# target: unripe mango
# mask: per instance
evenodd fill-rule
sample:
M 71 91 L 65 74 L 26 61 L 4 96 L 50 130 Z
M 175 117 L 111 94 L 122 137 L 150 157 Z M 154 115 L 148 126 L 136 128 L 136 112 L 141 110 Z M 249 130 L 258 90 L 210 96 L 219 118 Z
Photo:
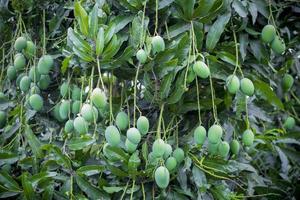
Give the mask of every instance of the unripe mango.
M 29 59 L 31 58 L 35 55 L 36 49 L 36 48 L 35 44 L 31 41 L 27 41 L 26 48 L 25 47 L 24 52 L 25 56 Z
M 220 142 L 222 137 L 223 133 L 222 127 L 218 125 L 214 125 L 210 127 L 208 131 L 208 139 L 210 143 L 212 143 L 216 144 Z
M 254 136 L 253 132 L 249 129 L 247 130 L 245 130 L 242 136 L 242 140 L 245 146 L 250 146 L 252 145 L 254 140 Z
M 235 139 L 233 140 L 232 141 L 230 145 L 231 152 L 236 155 L 238 154 L 240 149 L 240 145 L 238 141 Z
M 184 151 L 180 148 L 176 148 L 173 152 L 173 156 L 176 160 L 179 165 L 184 159 Z
M 149 129 L 149 120 L 144 116 L 140 116 L 137 121 L 137 129 L 139 130 L 142 135 L 146 135 L 148 133 Z
M 38 82 L 40 80 L 41 76 L 41 74 L 40 74 L 35 66 L 33 66 L 29 71 L 29 75 L 28 75 L 32 82 Z
M 294 78 L 289 74 L 285 74 L 282 81 L 282 85 L 283 89 L 285 92 L 290 90 L 293 85 L 294 81 Z
M 14 45 L 14 46 L 17 51 L 21 51 L 26 48 L 27 42 L 26 38 L 21 36 L 22 37 L 18 37 L 15 42 Z
M 159 36 L 154 36 L 151 41 L 152 49 L 154 53 L 158 53 L 165 50 L 165 44 L 163 38 Z
M 70 109 L 71 104 L 69 100 L 67 100 L 63 101 L 60 105 L 59 112 L 61 119 L 65 120 L 66 119 L 68 118 L 71 108 Z
M 293 129 L 296 123 L 294 118 L 289 116 L 285 121 L 283 126 L 285 126 L 283 127 L 289 130 Z
M 125 130 L 128 126 L 129 124 L 129 120 L 128 116 L 125 112 L 121 111 L 123 112 L 119 112 L 116 117 L 116 123 L 117 127 L 121 130 Z
M 29 90 L 31 82 L 30 78 L 28 76 L 24 76 L 24 78 L 23 76 L 20 82 L 20 87 L 21 91 L 26 92 Z
M 53 67 L 54 62 L 52 57 L 49 55 L 45 55 L 40 58 L 38 63 L 38 67 L 37 67 L 40 74 L 45 74 L 43 75 L 49 74 L 50 71 Z
M 29 101 L 30 106 L 36 111 L 40 111 L 43 107 L 43 101 L 42 97 L 38 94 L 34 94 L 30 96 Z
M 172 146 L 170 144 L 166 143 L 165 144 L 165 151 L 163 156 L 165 159 L 169 157 L 172 153 Z
M 235 75 L 231 75 L 227 78 L 226 83 L 226 85 L 229 92 L 229 93 L 234 94 L 239 90 L 240 86 L 240 82 L 237 76 Z
M 284 41 L 279 37 L 277 35 L 273 41 L 272 40 L 271 46 L 272 50 L 277 54 L 283 54 L 286 48 Z
M 206 130 L 203 126 L 199 125 L 194 131 L 194 140 L 196 144 L 201 145 L 203 144 L 206 138 Z
M 173 157 L 169 157 L 166 161 L 165 166 L 166 164 L 166 168 L 170 171 L 171 171 L 176 168 L 177 162 L 175 158 Z
M 263 42 L 268 43 L 272 42 L 274 39 L 276 35 L 276 31 L 274 26 L 269 24 L 269 25 L 264 26 L 263 30 L 262 28 L 261 37 Z
M 134 128 L 130 128 L 129 130 L 128 128 L 126 135 L 127 135 L 127 139 L 131 142 L 137 145 L 141 140 L 141 135 L 139 131 L 137 130 L 139 129 Z
M 38 83 L 39 88 L 43 90 L 45 90 L 49 87 L 51 80 L 49 76 L 50 75 L 41 75 L 40 79 Z
M 86 121 L 85 121 L 83 117 L 79 116 L 75 118 L 74 121 L 74 129 L 80 134 L 86 134 L 88 131 L 88 125 Z
M 24 68 L 26 64 L 26 60 L 24 56 L 22 55 L 24 54 L 19 53 L 17 54 L 16 55 L 14 61 L 14 65 L 17 71 L 24 69 Z
M 136 56 L 137 60 L 142 64 L 144 64 L 147 60 L 147 52 L 146 54 L 145 50 L 141 49 L 137 51 Z
M 255 88 L 254 87 L 253 83 L 250 79 L 246 78 L 243 78 L 241 81 L 241 90 L 244 94 L 248 96 L 252 96 L 254 93 Z
M 110 145 L 114 147 L 118 146 L 121 140 L 120 138 L 120 134 L 118 129 L 114 126 L 110 125 L 112 126 L 108 126 L 105 131 L 105 136 L 106 140 Z
M 107 103 L 107 99 L 105 94 L 100 88 L 96 88 L 92 91 L 91 98 L 92 102 L 94 103 L 97 108 L 102 109 L 106 106 Z
M 153 144 L 152 147 L 153 156 L 158 157 L 160 157 L 164 155 L 165 151 L 165 144 L 163 140 L 161 139 L 156 139 Z
M 167 188 L 167 187 L 169 183 L 170 175 L 168 169 L 165 167 L 162 166 L 158 167 L 155 171 L 155 178 L 156 184 L 157 184 L 159 188 L 163 189 Z
M 199 76 L 199 77 L 204 79 L 209 77 L 210 73 L 210 71 L 208 67 L 205 63 L 201 61 L 197 61 L 193 66 L 193 69 L 196 75 Z
M 229 144 L 225 141 L 222 141 L 218 146 L 218 152 L 221 157 L 227 157 L 227 156 L 229 152 L 230 148 Z
M 9 66 L 7 69 L 7 78 L 10 80 L 14 80 L 17 76 L 17 71 L 15 67 L 13 66 Z
M 134 153 L 132 152 L 136 151 L 137 147 L 137 145 L 131 142 L 127 139 L 126 138 L 125 143 L 126 151 L 130 153 Z
M 74 127 L 74 121 L 70 119 L 71 120 L 68 120 L 65 124 L 64 129 L 66 133 L 69 133 L 73 131 Z

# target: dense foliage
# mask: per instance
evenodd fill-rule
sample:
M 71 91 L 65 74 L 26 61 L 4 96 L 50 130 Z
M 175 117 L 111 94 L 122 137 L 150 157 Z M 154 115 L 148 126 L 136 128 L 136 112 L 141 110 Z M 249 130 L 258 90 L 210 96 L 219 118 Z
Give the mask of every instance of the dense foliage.
M 62 0 L 0 0 L 0 56 L 1 60 L 0 87 L 0 198 L 21 199 L 222 199 L 296 199 L 299 194 L 300 159 L 299 152 L 300 93 L 298 76 L 300 72 L 300 4 L 292 0 L 281 1 L 271 0 L 86 0 L 79 1 Z

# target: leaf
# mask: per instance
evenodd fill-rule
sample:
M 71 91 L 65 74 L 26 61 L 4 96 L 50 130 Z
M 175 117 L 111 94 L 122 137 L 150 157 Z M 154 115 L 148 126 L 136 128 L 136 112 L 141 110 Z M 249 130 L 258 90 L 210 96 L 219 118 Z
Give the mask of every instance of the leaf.
M 240 34 L 239 37 L 239 44 L 240 42 L 239 48 L 241 56 L 243 60 L 244 61 L 246 57 L 247 53 L 247 48 L 249 43 L 248 38 L 248 34 Z
M 111 40 L 115 33 L 115 27 L 116 27 L 115 23 L 111 23 L 107 29 L 105 31 L 104 40 L 104 44 L 106 44 Z
M 79 24 L 81 32 L 86 36 L 88 36 L 89 28 L 88 29 L 89 22 L 89 18 L 87 13 L 83 7 L 81 6 L 80 2 L 76 1 L 74 5 L 74 9 L 75 17 Z
M 90 136 L 87 136 L 87 135 L 83 137 L 78 137 L 72 138 L 72 139 L 68 141 L 67 145 L 70 150 L 80 150 L 93 144 L 97 141 L 96 140 Z
M 195 0 L 184 0 L 186 1 L 179 0 L 175 0 L 175 1 L 181 8 L 182 12 L 185 17 L 186 20 L 191 20 L 193 15 L 194 9 Z
M 104 171 L 105 167 L 100 165 L 86 165 L 88 166 L 83 166 L 76 170 L 78 171 L 75 172 L 86 175 L 87 176 L 91 176 L 97 174 L 98 174 Z
M 174 73 L 170 73 L 164 77 L 161 84 L 160 89 L 160 95 L 161 99 L 164 99 L 168 97 L 169 96 L 170 88 L 171 90 L 171 85 L 174 79 Z
M 234 0 L 232 4 L 232 6 L 238 14 L 239 16 L 245 18 L 243 17 L 247 17 L 247 10 L 246 8 L 241 1 L 237 0 Z
M 72 56 L 68 56 L 70 57 L 65 57 L 62 63 L 61 70 L 62 74 L 66 74 L 64 73 L 66 72 L 69 65 L 70 61 L 72 58 Z
M 97 33 L 98 27 L 98 6 L 99 5 L 95 4 L 92 10 L 89 15 L 89 35 L 91 38 L 95 38 Z
M 133 18 L 130 30 L 130 45 L 131 45 L 135 48 L 139 48 L 137 47 L 142 46 L 146 36 L 146 32 L 148 28 L 149 22 L 149 18 L 146 16 L 145 15 L 144 22 L 143 24 L 143 12 L 139 11 L 137 15 Z
M 254 24 L 256 21 L 258 13 L 258 11 L 255 3 L 249 2 L 248 1 L 249 6 L 248 9 L 252 17 L 252 23 Z
M 25 199 L 29 200 L 33 200 L 35 199 L 34 190 L 32 184 L 28 179 L 28 172 L 26 172 L 22 174 L 21 179 L 23 190 L 23 192 Z
M 75 178 L 78 186 L 90 199 L 99 199 L 101 196 L 101 199 L 109 199 L 108 195 L 102 192 L 96 187 L 94 186 L 90 183 L 84 178 L 79 174 L 76 174 Z
M 19 160 L 19 156 L 16 154 L 9 151 L 0 150 L 0 166 L 1 166 L 5 164 L 12 164 L 18 161 Z
M 96 55 L 99 56 L 102 54 L 104 47 L 105 43 L 104 38 L 104 31 L 103 27 L 100 27 L 97 35 L 96 44 Z
M 214 49 L 220 38 L 220 37 L 224 30 L 226 25 L 228 22 L 231 16 L 230 12 L 225 14 L 218 17 L 218 18 L 210 28 L 208 34 L 207 33 L 206 48 L 210 51 Z
M 7 189 L 11 191 L 17 192 L 21 192 L 21 190 L 18 184 L 7 172 L 2 170 L 1 172 L 0 170 L 0 180 L 1 186 L 6 188 Z
M 254 79 L 254 84 L 256 93 L 267 101 L 274 106 L 275 106 L 282 110 L 284 109 L 284 106 L 280 99 L 278 98 L 272 89 L 271 89 L 269 85 L 264 82 L 257 79 L 255 81 Z
M 206 183 L 207 185 L 207 180 L 204 172 L 199 169 L 198 167 L 194 166 L 193 167 L 192 172 L 193 176 L 192 177 L 195 183 L 198 188 L 203 187 Z
M 130 173 L 135 172 L 133 173 L 137 172 L 137 169 L 141 162 L 140 158 L 139 157 L 139 151 L 135 151 L 130 157 L 128 163 L 128 168 Z
M 38 138 L 34 135 L 30 127 L 28 126 L 30 125 L 26 125 L 25 128 L 24 134 L 26 139 L 30 146 L 34 155 L 40 158 L 43 156 L 43 153 L 40 148 L 41 147 L 41 143 Z
M 174 84 L 174 89 L 170 96 L 168 97 L 167 102 L 169 104 L 173 104 L 178 102 L 179 101 L 186 90 L 185 85 L 184 87 L 185 70 L 183 70 L 177 79 L 175 85 Z
M 184 33 L 189 30 L 191 25 L 189 24 L 191 23 L 180 22 L 178 23 L 177 23 L 169 27 L 168 28 L 168 33 L 167 31 L 164 35 L 165 38 L 169 38 L 171 39 L 183 33 Z
M 285 174 L 289 173 L 288 172 L 288 168 L 289 162 L 287 158 L 287 157 L 283 151 L 281 151 L 281 149 L 277 146 L 275 146 L 275 148 L 278 154 L 281 161 L 281 171 Z
M 280 143 L 291 144 L 295 144 L 300 145 L 300 142 L 298 140 L 291 138 L 286 138 L 282 139 L 278 139 L 277 141 L 274 142 L 276 143 Z
M 117 53 L 121 46 L 121 43 L 117 36 L 118 35 L 114 35 L 112 39 L 105 49 L 103 53 L 103 60 L 108 60 L 110 59 Z
M 62 150 L 60 149 L 56 146 L 54 145 L 48 144 L 46 145 L 45 145 L 41 148 L 52 152 L 53 152 L 58 159 L 57 158 L 58 163 L 63 165 L 65 167 L 69 169 L 73 168 L 72 167 L 70 159 L 60 151 Z
M 129 15 L 119 15 L 115 17 L 110 23 L 114 24 L 114 34 L 118 33 L 120 31 L 126 26 L 133 20 L 133 16 Z
M 103 186 L 103 190 L 108 193 L 110 194 L 117 193 L 125 189 L 123 188 L 125 187 L 111 186 L 109 187 Z

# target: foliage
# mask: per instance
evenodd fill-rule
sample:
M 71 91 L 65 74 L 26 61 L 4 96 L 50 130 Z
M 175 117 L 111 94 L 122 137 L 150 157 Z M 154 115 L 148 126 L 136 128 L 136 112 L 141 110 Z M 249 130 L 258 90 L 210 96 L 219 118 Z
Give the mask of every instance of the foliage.
M 299 129 L 300 94 L 298 77 L 300 72 L 299 17 L 300 4 L 295 1 L 255 0 L 109 0 L 85 0 L 79 1 L 47 0 L 37 1 L 1 0 L 0 5 L 1 55 L 0 92 L 0 145 L 0 198 L 23 199 L 188 199 L 296 199 L 299 194 L 300 157 L 299 152 Z M 286 48 L 283 54 L 272 45 L 261 40 L 261 32 L 266 24 L 272 24 L 276 29 L 275 37 L 282 38 Z M 6 70 L 13 65 L 16 53 L 24 53 L 27 65 L 21 70 L 15 72 L 19 78 L 11 80 Z M 29 57 L 27 51 L 18 52 L 14 47 L 15 40 L 21 36 L 34 43 L 36 50 L 33 57 Z M 54 64 L 49 64 L 49 72 L 39 74 L 44 65 L 38 64 L 46 54 L 54 59 Z M 227 152 L 229 145 L 234 138 L 240 143 L 239 153 Z M 231 74 L 240 79 L 249 78 L 240 85 L 234 85 Z M 33 74 L 29 89 L 24 82 L 30 78 L 31 69 Z M 30 100 L 33 94 L 39 101 L 38 107 Z M 146 116 L 150 123 L 141 120 L 139 116 Z M 153 43 L 153 36 L 159 36 L 157 44 Z M 111 131 L 105 128 L 113 125 L 117 127 Z M 222 147 L 214 144 L 215 140 L 222 143 Z M 178 147 L 183 150 L 184 156 L 181 162 L 181 151 Z M 175 170 L 170 168 L 176 162 Z M 195 129 L 201 132 L 194 135 Z

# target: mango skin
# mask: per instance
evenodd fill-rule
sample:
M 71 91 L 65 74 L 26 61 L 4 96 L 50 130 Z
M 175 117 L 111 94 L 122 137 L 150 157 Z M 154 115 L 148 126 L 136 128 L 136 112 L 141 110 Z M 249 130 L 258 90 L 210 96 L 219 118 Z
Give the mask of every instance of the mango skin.
M 117 127 L 121 130 L 125 130 L 128 126 L 129 124 L 129 120 L 128 116 L 125 112 L 121 111 L 123 112 L 119 112 L 116 117 L 116 123 Z
M 163 38 L 160 36 L 154 36 L 151 41 L 152 49 L 154 53 L 158 53 L 165 50 L 165 44 Z
M 210 143 L 212 143 L 216 144 L 220 142 L 221 140 L 222 134 L 223 136 L 223 131 L 221 126 L 217 125 L 213 125 L 209 128 L 208 133 L 208 139 Z
M 39 73 L 44 75 L 49 74 L 50 70 L 53 68 L 54 62 L 53 58 L 49 55 L 45 55 L 43 56 L 39 59 L 37 67 L 39 72 Z
M 43 107 L 43 98 L 38 94 L 34 94 L 30 96 L 29 101 L 30 106 L 36 111 L 40 111 Z
M 7 76 L 10 81 L 11 79 L 11 81 L 16 79 L 17 75 L 17 71 L 15 67 L 13 66 L 9 66 L 7 69 Z
M 230 143 L 230 149 L 233 154 L 237 155 L 238 154 L 240 149 L 240 145 L 238 141 L 235 139 Z
M 253 132 L 249 129 L 247 130 L 245 130 L 242 136 L 242 140 L 245 146 L 251 146 L 253 144 L 254 140 L 254 136 Z
M 206 130 L 203 126 L 199 125 L 194 131 L 194 140 L 196 144 L 201 145 L 203 144 L 206 138 Z
M 283 125 L 285 129 L 291 130 L 292 129 L 293 129 L 296 123 L 294 118 L 289 116 L 290 117 L 287 117 Z
M 158 167 L 155 171 L 155 181 L 159 188 L 163 189 L 167 188 L 167 187 L 169 184 L 170 176 L 169 172 L 167 168 L 163 166 Z
M 18 37 L 15 42 L 14 45 L 14 46 L 17 51 L 21 51 L 26 48 L 27 44 L 27 42 L 26 38 L 21 36 L 22 37 Z
M 176 148 L 173 152 L 173 156 L 176 160 L 179 165 L 184 159 L 184 151 L 180 148 Z
M 226 80 L 226 85 L 229 93 L 233 94 L 237 94 L 235 93 L 239 90 L 240 86 L 240 82 L 237 76 L 235 75 L 230 75 Z
M 285 43 L 284 42 L 280 37 L 276 36 L 274 40 L 272 41 L 271 46 L 272 50 L 277 54 L 281 54 L 280 55 L 284 53 L 286 49 Z
M 164 155 L 165 151 L 165 144 L 163 140 L 161 139 L 156 139 L 153 144 L 152 146 L 152 150 L 153 156 L 158 157 L 160 157 Z
M 177 160 L 173 157 L 169 157 L 166 161 L 165 164 L 166 168 L 170 171 L 171 171 L 176 168 L 177 164 Z
M 225 141 L 224 141 L 220 143 L 218 147 L 218 153 L 220 156 L 225 158 L 225 156 L 226 158 L 229 152 L 230 148 L 229 144 Z
M 147 118 L 144 116 L 140 116 L 137 121 L 137 128 L 140 132 L 142 135 L 146 135 L 148 133 L 149 129 L 149 122 L 148 118 Z
M 241 90 L 244 94 L 248 96 L 252 96 L 254 94 L 255 88 L 253 83 L 250 79 L 246 78 L 243 78 L 241 81 Z
M 193 69 L 196 75 L 203 79 L 205 79 L 209 77 L 210 73 L 210 71 L 208 67 L 205 63 L 201 61 L 197 61 L 193 66 Z
M 17 71 L 24 69 L 26 64 L 26 60 L 23 54 L 19 53 L 17 54 L 16 55 L 14 59 L 14 65 Z
M 80 134 L 86 134 L 88 131 L 88 127 L 87 123 L 84 119 L 84 118 L 80 116 L 75 118 L 73 124 L 74 122 L 73 126 L 74 124 L 74 129 Z
M 129 130 L 128 128 L 126 135 L 127 135 L 127 139 L 131 142 L 137 145 L 141 140 L 141 135 L 139 131 L 137 130 L 139 129 L 134 128 L 130 128 Z
M 293 76 L 292 76 L 289 74 L 285 74 L 282 81 L 282 86 L 284 91 L 286 92 L 290 90 L 294 83 L 294 79 Z
M 118 129 L 114 126 L 110 125 L 112 126 L 108 126 L 105 131 L 105 138 L 108 144 L 114 147 L 118 146 L 121 140 L 120 138 L 120 134 Z
M 274 26 L 269 24 L 269 25 L 264 26 L 263 30 L 262 28 L 261 37 L 262 41 L 266 43 L 271 43 L 274 39 L 276 35 L 276 31 Z
M 137 60 L 142 64 L 144 64 L 147 60 L 147 52 L 146 54 L 145 50 L 141 49 L 137 51 L 136 56 Z

